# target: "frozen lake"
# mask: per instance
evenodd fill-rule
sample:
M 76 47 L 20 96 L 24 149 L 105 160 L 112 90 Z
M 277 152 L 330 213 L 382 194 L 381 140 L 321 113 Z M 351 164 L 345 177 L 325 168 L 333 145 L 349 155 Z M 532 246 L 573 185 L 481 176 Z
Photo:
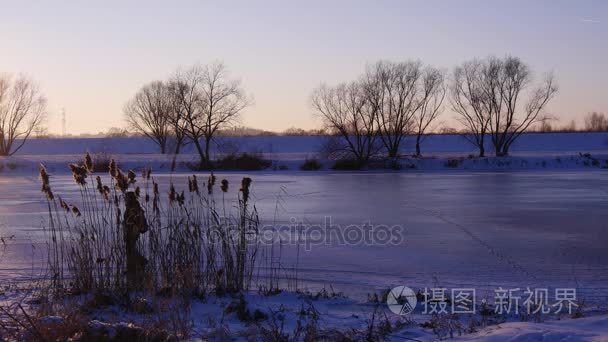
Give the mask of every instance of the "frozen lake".
M 344 227 L 351 224 L 360 225 L 369 221 L 373 225 L 401 225 L 403 243 L 396 245 L 362 243 L 347 246 L 334 243 L 312 246 L 310 252 L 300 248 L 299 275 L 300 283 L 313 288 L 331 284 L 334 288 L 356 295 L 395 285 L 406 285 L 412 287 L 472 287 L 482 291 L 511 287 L 530 288 L 577 287 L 588 302 L 607 302 L 608 293 L 608 172 L 580 171 L 576 172 L 442 173 L 333 173 L 273 172 L 252 174 L 254 199 L 264 223 L 289 224 L 291 219 L 316 224 L 322 223 L 330 216 L 332 223 Z M 16 235 L 0 261 L 0 278 L 28 278 L 43 257 L 39 244 L 43 236 L 41 227 L 46 215 L 45 206 L 37 177 L 0 176 L 0 236 Z M 58 175 L 51 178 L 54 193 L 77 199 L 77 189 L 69 175 Z M 157 175 L 155 177 L 165 191 L 170 178 L 182 189 L 187 187 L 186 175 Z M 283 267 L 291 267 L 296 261 L 296 247 L 284 246 Z M 217 176 L 230 180 L 233 194 L 244 174 L 230 173 Z

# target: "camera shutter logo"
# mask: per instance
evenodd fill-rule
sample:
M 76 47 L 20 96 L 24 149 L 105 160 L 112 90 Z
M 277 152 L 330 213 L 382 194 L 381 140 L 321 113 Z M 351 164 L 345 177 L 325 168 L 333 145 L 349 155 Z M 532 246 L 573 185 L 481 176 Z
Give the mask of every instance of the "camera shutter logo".
M 404 286 L 399 286 L 394 288 L 388 293 L 386 302 L 389 309 L 392 312 L 399 315 L 404 315 L 410 313 L 415 309 L 417 302 L 416 295 L 413 290 L 408 287 Z

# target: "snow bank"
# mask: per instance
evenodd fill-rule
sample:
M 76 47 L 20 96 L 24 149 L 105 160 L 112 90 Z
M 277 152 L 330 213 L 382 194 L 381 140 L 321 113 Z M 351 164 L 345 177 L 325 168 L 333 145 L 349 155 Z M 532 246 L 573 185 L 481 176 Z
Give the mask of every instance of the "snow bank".
M 413 158 L 403 157 L 400 163 L 403 170 L 468 170 L 479 171 L 565 169 L 596 169 L 608 167 L 608 133 L 530 133 L 522 136 L 512 147 L 510 157 L 502 158 L 474 158 L 475 148 L 461 135 L 430 135 L 425 138 L 423 144 L 423 154 L 428 158 Z M 59 172 L 66 171 L 65 164 L 81 161 L 84 153 L 89 152 L 97 158 L 115 158 L 123 169 L 137 169 L 149 167 L 158 172 L 170 172 L 174 156 L 159 154 L 156 145 L 148 138 L 78 138 L 32 139 L 13 157 L 0 157 L 0 173 L 36 172 L 40 163 L 44 163 L 50 171 Z M 241 152 L 257 153 L 273 161 L 273 166 L 268 170 L 298 170 L 306 158 L 317 156 L 327 137 L 319 136 L 257 136 L 253 137 L 219 137 L 211 150 L 213 154 Z M 187 164 L 196 164 L 198 157 L 192 145 L 187 145 L 176 158 L 178 172 L 191 171 Z M 402 147 L 402 156 L 411 155 L 414 145 L 414 140 L 408 137 Z M 324 160 L 323 169 L 328 170 L 333 162 Z M 492 150 L 488 139 L 487 152 Z
M 81 154 L 85 152 L 106 152 L 114 154 L 154 154 L 159 152 L 158 147 L 149 139 L 142 137 L 135 138 L 71 138 L 29 139 L 17 155 Z M 511 152 L 515 155 L 534 153 L 568 153 L 608 151 L 608 133 L 586 132 L 584 133 L 531 133 L 522 135 L 513 145 Z M 238 148 L 242 152 L 288 153 L 317 153 L 327 138 L 322 136 L 254 136 L 252 137 L 218 137 L 216 142 L 212 147 L 213 152 Z M 422 148 L 423 152 L 430 155 L 445 154 L 457 154 L 466 155 L 470 153 L 475 153 L 475 148 L 461 135 L 428 135 L 423 139 Z M 407 137 L 402 147 L 402 153 L 413 153 L 415 144 L 413 137 Z M 183 148 L 183 153 L 195 153 L 194 145 L 189 145 Z M 491 152 L 491 144 L 488 136 L 486 150 Z
M 514 322 L 506 323 L 487 328 L 475 334 L 460 337 L 455 339 L 457 341 L 482 341 L 495 342 L 510 341 L 514 342 L 519 341 L 543 341 L 547 342 L 560 341 L 586 341 L 603 342 L 608 341 L 608 315 L 602 315 L 584 318 L 549 321 L 544 323 Z
M 559 155 L 538 155 L 478 158 L 474 157 L 451 157 L 443 156 L 424 158 L 416 158 L 404 157 L 399 160 L 399 172 L 445 171 L 502 171 L 525 170 L 529 171 L 560 170 L 608 170 L 608 154 L 561 154 Z M 83 154 L 58 155 L 35 155 L 4 157 L 0 157 L 0 174 L 20 174 L 35 175 L 38 171 L 40 164 L 44 164 L 49 172 L 56 173 L 69 173 L 67 165 L 71 163 L 82 163 Z M 103 157 L 115 159 L 122 170 L 150 168 L 157 173 L 161 172 L 168 173 L 172 171 L 173 156 L 158 154 L 111 154 Z M 305 153 L 263 153 L 262 157 L 272 161 L 271 166 L 264 172 L 281 172 L 300 171 L 300 167 L 309 155 Z M 198 165 L 198 155 L 192 154 L 181 154 L 176 157 L 176 167 L 175 172 L 192 172 L 192 165 Z M 330 171 L 334 161 L 319 159 L 322 166 L 321 171 Z M 368 171 L 395 171 L 388 167 L 376 166 L 368 168 Z
M 244 308 L 250 312 L 261 312 L 258 320 L 245 321 L 230 307 L 240 301 L 237 297 L 221 297 L 209 296 L 203 301 L 193 300 L 186 316 L 180 318 L 192 323 L 190 340 L 258 340 L 267 330 L 291 339 L 298 334 L 302 339 L 308 326 L 315 330 L 316 337 L 350 339 L 360 341 L 366 340 L 371 325 L 375 334 L 373 339 L 383 337 L 389 341 L 411 341 L 428 342 L 441 340 L 431 328 L 422 328 L 421 323 L 430 321 L 430 315 L 419 314 L 402 316 L 391 313 L 384 303 L 359 302 L 333 294 L 321 297 L 308 293 L 284 292 L 269 296 L 250 292 L 244 295 Z M 601 314 L 577 319 L 548 317 L 543 323 L 513 321 L 513 317 L 508 322 L 487 326 L 474 333 L 454 332 L 454 339 L 442 338 L 453 341 L 486 341 L 490 342 L 515 341 L 544 341 L 548 342 L 567 341 L 608 341 L 608 314 Z M 143 314 L 117 306 L 109 306 L 104 308 L 91 309 L 86 335 L 102 338 L 142 334 L 150 318 Z M 41 323 L 50 326 L 62 322 L 63 317 L 49 316 L 41 319 Z M 165 320 L 170 312 L 155 312 Z M 176 306 L 175 302 L 166 302 L 165 307 Z M 464 326 L 468 318 L 462 317 Z

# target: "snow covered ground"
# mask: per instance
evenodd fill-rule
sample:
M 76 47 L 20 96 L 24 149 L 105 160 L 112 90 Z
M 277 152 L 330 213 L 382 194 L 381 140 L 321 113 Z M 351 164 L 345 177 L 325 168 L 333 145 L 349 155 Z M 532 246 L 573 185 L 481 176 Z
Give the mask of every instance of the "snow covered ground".
M 419 313 L 398 316 L 392 313 L 382 304 L 356 301 L 345 297 L 319 296 L 315 293 L 293 293 L 283 292 L 272 296 L 250 293 L 242 297 L 209 297 L 203 300 L 195 299 L 189 303 L 187 320 L 192 341 L 223 341 L 227 340 L 244 341 L 262 341 L 273 340 L 270 336 L 301 341 L 305 336 L 327 341 L 340 340 L 367 341 L 371 330 L 371 340 L 431 342 L 442 340 L 503 342 L 524 341 L 564 342 L 575 341 L 605 342 L 608 335 L 608 314 L 593 314 L 575 319 L 567 316 L 548 316 L 537 322 L 514 317 L 506 317 L 499 322 L 482 323 L 479 316 L 475 316 L 476 323 L 471 323 L 473 317 L 464 315 L 439 318 Z M 88 309 L 92 319 L 84 330 L 88 336 L 103 340 L 117 337 L 119 330 L 146 331 L 140 327 L 149 326 L 150 321 L 160 320 L 153 315 L 165 317 L 184 309 L 184 303 L 172 303 L 165 301 L 163 310 L 157 313 L 128 311 L 119 306 L 111 305 Z M 70 324 L 62 316 L 45 316 L 40 319 L 40 327 L 63 323 Z M 149 299 L 138 298 L 139 307 L 148 310 L 159 310 Z M 70 305 L 75 306 L 87 299 L 81 297 L 73 299 Z M 239 303 L 245 303 L 246 315 L 238 312 Z M 432 328 L 438 322 L 445 325 Z
M 81 154 L 85 151 L 94 152 L 105 152 L 120 154 L 153 154 L 158 153 L 158 148 L 150 139 L 143 138 L 72 138 L 30 139 L 18 154 L 25 155 Z M 608 133 L 532 133 L 523 135 L 512 145 L 512 151 L 514 155 L 527 154 L 551 154 L 587 152 L 608 151 Z M 283 153 L 316 153 L 322 145 L 325 138 L 317 136 L 254 136 L 250 137 L 219 137 L 211 151 L 235 149 L 246 152 Z M 424 138 L 422 145 L 423 153 L 430 155 L 450 154 L 452 153 L 465 155 L 475 152 L 475 148 L 461 135 L 430 135 Z M 414 138 L 407 138 L 402 147 L 402 153 L 411 153 L 414 149 Z M 195 153 L 194 145 L 189 145 L 183 148 L 183 153 Z M 491 151 L 489 139 L 485 150 Z
M 425 138 L 422 147 L 425 158 L 409 158 L 412 152 L 414 142 L 412 138 L 406 139 L 402 147 L 403 157 L 399 164 L 405 171 L 470 170 L 487 171 L 510 170 L 540 170 L 608 168 L 608 133 L 541 133 L 524 135 L 513 145 L 510 158 L 471 158 L 477 153 L 472 145 L 461 135 L 431 135 Z M 89 152 L 96 158 L 114 158 L 126 169 L 139 169 L 143 167 L 151 167 L 154 171 L 170 172 L 174 156 L 159 154 L 157 146 L 147 138 L 68 138 L 64 139 L 32 139 L 13 157 L 0 157 L 0 173 L 36 173 L 39 163 L 44 163 L 50 171 L 64 172 L 64 164 L 81 161 L 84 153 Z M 212 147 L 212 153 L 219 154 L 238 152 L 256 153 L 273 162 L 271 170 L 297 170 L 306 158 L 317 157 L 327 137 L 311 136 L 258 136 L 254 137 L 220 137 Z M 184 147 L 182 153 L 176 157 L 177 172 L 186 172 L 190 170 L 187 164 L 195 164 L 198 160 L 198 156 L 191 145 Z M 329 169 L 333 165 L 331 161 L 321 160 L 324 169 Z M 491 148 L 488 142 L 486 149 L 490 154 Z
M 509 341 L 513 342 L 518 341 L 544 341 L 548 342 L 569 341 L 587 341 L 602 342 L 608 340 L 608 315 L 600 315 L 591 317 L 576 319 L 556 320 L 543 323 L 515 322 L 504 323 L 484 330 L 474 334 L 455 338 L 456 341 L 479 341 L 496 342 Z

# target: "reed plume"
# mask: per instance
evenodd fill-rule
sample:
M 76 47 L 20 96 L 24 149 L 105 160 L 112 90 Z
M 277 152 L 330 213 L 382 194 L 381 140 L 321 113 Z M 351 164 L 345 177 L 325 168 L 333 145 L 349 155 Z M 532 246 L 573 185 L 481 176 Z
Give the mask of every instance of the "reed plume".
M 87 184 L 86 179 L 88 175 L 88 172 L 86 167 L 75 164 L 69 164 L 69 167 L 72 173 L 73 177 L 75 181 L 78 185 L 83 186 Z
M 54 200 L 54 195 L 51 189 L 49 180 L 50 178 L 48 174 L 44 165 L 40 164 L 39 172 L 42 183 L 42 186 L 41 191 L 46 195 L 49 200 Z
M 91 157 L 89 153 L 90 152 L 87 152 L 85 158 L 85 166 L 89 173 L 93 173 L 94 171 L 94 165 Z

